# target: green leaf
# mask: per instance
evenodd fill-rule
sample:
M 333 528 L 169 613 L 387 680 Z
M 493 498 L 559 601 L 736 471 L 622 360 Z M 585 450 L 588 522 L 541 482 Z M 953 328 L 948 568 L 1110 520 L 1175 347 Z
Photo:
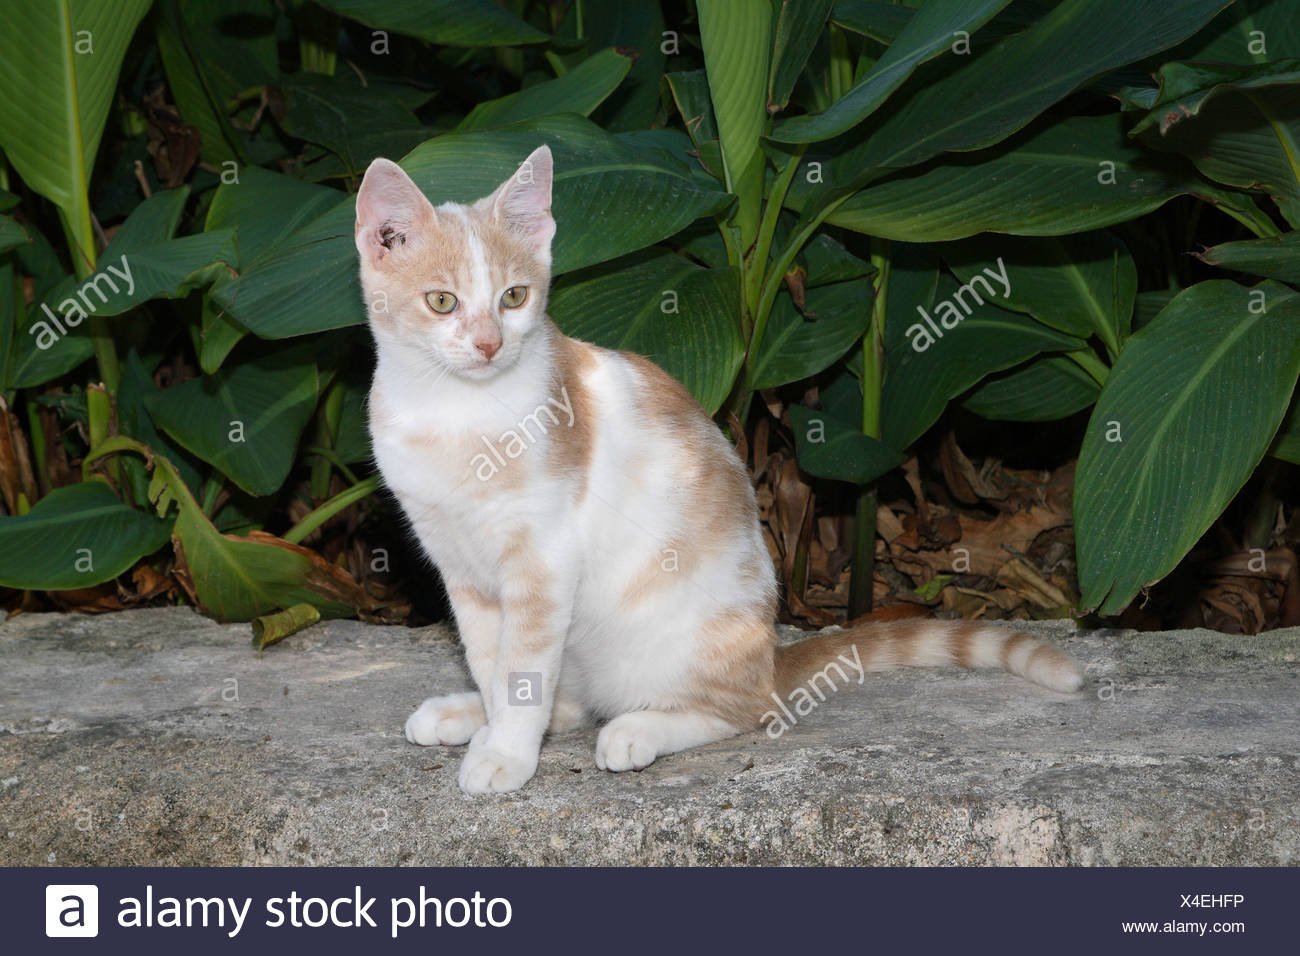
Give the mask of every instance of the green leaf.
M 498 99 L 479 103 L 457 127 L 458 132 L 499 127 L 549 114 L 574 113 L 587 116 L 611 95 L 627 75 L 632 63 L 627 55 L 611 48 L 595 54 L 562 76 L 532 86 Z
M 113 437 L 100 444 L 88 459 L 127 450 L 144 455 L 154 470 L 148 493 L 158 515 L 170 515 L 173 504 L 178 507 L 172 531 L 179 575 L 194 591 L 203 610 L 220 621 L 248 619 L 307 602 L 319 610 L 323 617 L 349 617 L 360 607 L 374 608 L 374 603 L 346 572 L 305 548 L 294 546 L 272 535 L 256 532 L 246 539 L 220 534 L 204 514 L 169 460 L 154 454 L 130 438 Z
M 660 90 L 667 56 L 665 49 L 668 40 L 663 12 L 659 0 L 621 0 L 617 3 L 587 3 L 581 7 L 584 38 L 589 49 L 620 48 L 633 59 L 629 73 L 614 95 L 601 104 L 595 118 L 602 127 L 612 132 L 643 129 L 655 125 L 660 103 Z
M 1236 0 L 1209 25 L 1171 53 L 1168 59 L 1237 64 L 1261 63 L 1289 57 L 1300 57 L 1300 17 L 1297 12 L 1295 0 Z
M 796 444 L 798 463 L 805 472 L 823 478 L 866 484 L 887 473 L 902 463 L 906 456 L 826 412 L 819 412 L 794 403 L 788 409 Z
M 1084 339 L 1095 333 L 1113 354 L 1118 353 L 1121 340 L 1128 334 L 1137 288 L 1136 266 L 1123 243 L 1103 230 L 1058 238 L 1028 239 L 985 235 L 950 245 L 941 251 L 952 270 L 965 283 L 977 282 L 991 294 L 1001 295 L 999 305 L 1031 315 L 1052 328 Z M 1009 292 L 1003 294 L 1003 281 L 1009 283 Z
M 636 256 L 632 264 L 618 270 L 608 266 L 570 276 L 558 283 L 550 298 L 549 313 L 567 335 L 610 348 L 627 349 L 646 356 L 686 386 L 710 415 L 718 409 L 727 397 L 743 359 L 744 347 L 735 316 L 738 274 L 734 269 L 705 269 L 680 256 L 663 252 Z
M 13 5 L 4 30 L 0 30 L 0 90 L 6 91 L 0 114 L 0 148 L 27 185 L 60 208 L 70 236 L 79 236 L 85 262 L 94 262 L 93 249 L 89 248 L 90 225 L 87 187 L 123 57 L 137 25 L 150 5 L 150 0 L 124 0 L 108 4 L 95 0 L 33 0 Z
M 207 163 L 247 162 L 243 152 L 249 134 L 235 129 L 230 120 L 228 104 L 242 93 L 274 83 L 279 76 L 274 14 L 263 0 L 163 0 L 158 6 L 156 35 L 159 54 L 167 77 L 169 93 L 184 122 L 199 129 L 201 154 Z
M 764 389 L 802 380 L 823 371 L 843 355 L 865 332 L 870 322 L 873 294 L 870 282 L 860 279 L 808 290 L 802 316 L 787 293 L 777 297 L 752 375 L 751 389 Z
M 707 75 L 704 70 L 670 73 L 665 77 L 686 130 L 695 146 L 700 146 L 717 141 L 718 131 L 709 95 Z
M 554 154 L 555 172 L 552 209 L 558 226 L 553 253 L 556 274 L 602 262 L 653 244 L 725 205 L 729 198 L 715 184 L 695 177 L 688 166 L 661 150 L 634 149 L 622 135 L 611 136 L 580 116 L 564 115 L 531 120 L 502 129 L 439 136 L 422 145 L 402 160 L 402 165 L 435 205 L 447 201 L 471 202 L 492 191 L 515 171 L 520 163 L 541 141 L 549 144 Z M 218 307 L 260 337 L 281 338 L 363 323 L 365 318 L 357 274 L 354 238 L 355 200 L 349 196 L 320 216 L 298 227 L 241 268 L 239 277 L 215 285 L 211 295 Z
M 767 125 L 766 92 L 772 45 L 772 9 L 769 2 L 729 3 L 719 0 L 697 0 L 701 37 L 714 113 L 717 121 L 727 188 L 739 198 L 736 216 L 742 246 L 748 247 L 757 234 L 764 181 L 765 160 L 759 143 Z
M 548 37 L 490 0 L 319 0 L 321 5 L 371 27 L 387 30 L 440 44 L 455 46 L 503 46 L 544 42 Z
M 1183 0 L 1175 5 L 1163 0 L 1064 0 L 1034 24 L 954 66 L 948 61 L 933 61 L 916 72 L 871 122 L 835 144 L 829 183 L 800 201 L 806 218 L 824 216 L 861 186 L 881 176 L 886 168 L 916 165 L 946 151 L 976 149 L 994 144 L 1028 123 L 1033 117 L 1097 75 L 1141 59 L 1188 36 L 1223 6 L 1226 0 Z M 959 231 L 948 238 L 971 234 Z
M 375 158 L 368 145 L 377 136 L 407 131 L 418 141 L 421 137 L 421 123 L 396 95 L 381 87 L 358 86 L 347 77 L 308 73 L 298 73 L 284 78 L 280 83 L 285 99 L 285 109 L 279 120 L 281 127 L 291 135 L 325 147 L 338 156 L 342 163 L 345 175 L 356 176 Z
M 106 483 L 94 480 L 55 489 L 23 516 L 0 517 L 0 586 L 36 590 L 61 590 L 87 587 L 108 581 L 131 568 L 141 558 L 153 553 L 168 543 L 172 522 L 137 510 L 123 503 Z
M 1084 341 L 1054 330 L 1024 316 L 978 301 L 967 294 L 958 297 L 958 283 L 945 276 L 940 282 L 933 309 L 914 309 L 902 340 L 886 352 L 886 374 L 882 398 L 882 439 L 891 447 L 906 448 L 938 419 L 948 400 L 971 388 L 988 374 L 1012 367 L 1041 352 L 1071 350 L 1084 347 Z M 945 318 L 952 328 L 943 327 Z M 930 323 L 941 333 L 935 335 Z
M 1300 374 L 1300 294 L 1270 281 L 1251 289 L 1219 280 L 1201 283 L 1181 292 L 1152 323 L 1133 335 L 1112 370 L 1091 417 L 1079 457 L 1074 504 L 1079 574 L 1083 605 L 1105 615 L 1118 613 L 1141 588 L 1166 576 L 1208 528 L 1250 476 L 1276 434 Z
M 1300 231 L 1293 231 L 1271 238 L 1224 243 L 1210 248 L 1197 255 L 1206 263 L 1251 274 L 1300 284 Z
M 0 216 L 0 253 L 30 241 L 25 229 L 14 220 L 8 217 Z
M 962 405 L 969 410 L 991 420 L 1032 421 L 1050 421 L 1067 417 L 1095 403 L 1101 388 L 1076 362 L 1062 355 L 1047 355 L 1031 360 L 1027 365 L 990 377 L 972 392 Z
M 1161 90 L 1153 109 L 1134 129 L 1134 133 L 1147 130 L 1143 140 L 1154 148 L 1184 153 L 1206 177 L 1241 188 L 1263 189 L 1275 199 L 1293 227 L 1300 227 L 1300 59 L 1242 67 L 1171 63 L 1161 69 Z
M 831 17 L 834 23 L 856 33 L 864 35 L 885 44 L 892 44 L 906 27 L 916 12 L 913 8 L 886 2 L 874 2 L 870 0 L 836 0 Z
M 189 488 L 195 493 L 199 492 L 202 479 L 199 460 L 166 435 L 158 432 L 148 411 L 148 404 L 164 391 L 155 384 L 150 369 L 144 362 L 135 348 L 130 348 L 122 367 L 122 380 L 115 399 L 120 433 L 140 442 L 153 451 L 166 456 Z M 136 501 L 143 501 L 147 497 L 143 493 Z
M 767 109 L 769 113 L 780 111 L 787 106 L 792 91 L 828 21 L 833 0 L 782 0 L 775 30 L 775 39 L 768 82 Z
M 1156 156 L 1126 138 L 1120 114 L 1079 116 L 1038 124 L 993 149 L 946 157 L 876 182 L 856 193 L 830 216 L 829 223 L 874 236 L 914 242 L 954 240 L 988 231 L 1027 235 L 1059 235 L 1099 228 L 1139 217 L 1181 194 L 1212 196 L 1216 189 L 1198 178 L 1188 164 Z M 800 209 L 812 196 L 793 190 L 788 204 Z
M 1011 1 L 1009 0 L 951 0 L 942 3 L 930 2 L 920 8 L 883 55 L 853 87 L 821 114 L 791 118 L 773 130 L 772 139 L 784 142 L 811 142 L 827 139 L 848 131 L 867 117 L 922 64 L 950 50 L 957 32 L 974 33 Z
M 153 421 L 184 448 L 213 465 L 251 495 L 270 495 L 280 488 L 292 468 L 300 436 L 314 410 L 317 396 L 317 369 L 312 359 L 316 344 L 311 342 L 290 348 L 282 348 L 265 355 L 151 394 L 145 400 Z
M 49 314 L 76 316 L 76 310 L 111 317 L 156 297 L 179 298 L 229 270 L 238 261 L 233 230 L 215 230 L 175 239 L 170 238 L 176 228 L 190 190 L 186 187 L 155 194 L 133 210 L 99 258 L 99 269 L 86 280 L 69 275 L 46 296 L 38 319 L 54 323 Z

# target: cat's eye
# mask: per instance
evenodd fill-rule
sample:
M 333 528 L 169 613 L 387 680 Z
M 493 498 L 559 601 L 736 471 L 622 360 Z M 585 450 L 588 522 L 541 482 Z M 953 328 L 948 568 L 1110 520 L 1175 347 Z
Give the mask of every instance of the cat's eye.
M 518 308 L 526 301 L 528 289 L 524 286 L 515 286 L 508 289 L 502 294 L 501 301 L 502 305 L 507 308 Z
M 441 314 L 447 314 L 453 311 L 456 307 L 458 301 L 455 295 L 451 293 L 443 291 L 427 293 L 425 297 L 430 308 L 435 312 Z

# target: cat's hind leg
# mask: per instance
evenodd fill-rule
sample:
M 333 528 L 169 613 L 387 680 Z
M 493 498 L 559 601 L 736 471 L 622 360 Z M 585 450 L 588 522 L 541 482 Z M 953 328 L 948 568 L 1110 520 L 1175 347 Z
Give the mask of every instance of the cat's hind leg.
M 405 735 L 409 742 L 424 746 L 443 745 L 450 746 L 466 744 L 487 721 L 481 695 L 477 692 L 465 692 L 426 699 L 411 715 L 405 723 Z
M 614 718 L 603 727 L 598 737 L 595 758 L 599 769 L 617 772 L 642 769 L 661 756 L 731 737 L 749 728 L 739 728 L 717 716 L 697 711 L 672 711 L 644 710 L 626 713 Z

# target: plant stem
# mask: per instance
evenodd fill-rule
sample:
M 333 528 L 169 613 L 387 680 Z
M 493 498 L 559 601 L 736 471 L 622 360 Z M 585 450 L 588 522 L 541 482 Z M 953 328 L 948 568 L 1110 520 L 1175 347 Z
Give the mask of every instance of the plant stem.
M 330 449 L 334 447 L 342 411 L 345 386 L 342 378 L 336 378 L 326 390 L 317 413 L 315 447 Z M 318 456 L 311 466 L 310 492 L 313 499 L 318 500 L 325 498 L 329 491 L 330 470 L 331 462 L 329 458 Z
M 875 287 L 870 324 L 862 342 L 863 372 L 861 381 L 863 398 L 862 413 L 862 431 L 865 436 L 879 439 L 881 432 L 881 401 L 883 381 L 883 341 L 891 270 L 890 241 L 873 238 L 871 242 L 871 263 L 876 268 Z M 873 603 L 874 563 L 877 497 L 873 482 L 860 488 L 855 515 L 854 549 L 850 576 L 849 619 L 856 618 L 870 611 Z
M 829 37 L 830 57 L 829 74 L 831 103 L 838 102 L 852 86 L 853 78 L 853 60 L 849 50 L 848 39 L 843 29 L 833 24 L 829 28 Z
M 299 544 L 309 535 L 327 521 L 354 503 L 363 499 L 375 491 L 380 487 L 380 477 L 376 475 L 367 478 L 319 506 L 307 515 L 282 536 L 284 541 L 294 544 Z
M 329 464 L 333 465 L 350 485 L 356 485 L 360 481 L 355 474 L 332 449 L 320 446 L 306 446 L 303 450 L 305 454 L 314 455 L 326 460 Z
M 746 310 L 752 317 L 757 309 L 766 277 L 771 244 L 788 190 L 808 144 L 799 144 L 787 163 L 778 176 L 766 201 L 755 246 L 751 255 L 746 259 L 744 284 Z
M 1064 354 L 1076 363 L 1100 386 L 1104 386 L 1109 374 L 1109 368 L 1089 349 L 1078 349 Z
M 750 378 L 759 353 L 769 316 L 784 277 L 799 251 L 829 215 L 851 196 L 852 192 L 846 192 L 824 205 L 812 216 L 801 220 L 786 246 L 767 272 L 757 310 L 753 318 L 754 325 L 745 360 L 746 380 Z
M 68 244 L 76 275 L 82 279 L 88 278 L 96 271 L 96 251 L 88 201 L 83 196 L 71 218 L 60 207 L 60 218 Z M 111 396 L 115 396 L 120 382 L 120 368 L 108 318 L 92 313 L 88 316 L 87 323 L 92 341 L 100 379 Z
M 214 473 L 207 478 L 203 490 L 203 495 L 202 510 L 204 515 L 210 518 L 212 517 L 212 511 L 222 488 L 222 481 Z

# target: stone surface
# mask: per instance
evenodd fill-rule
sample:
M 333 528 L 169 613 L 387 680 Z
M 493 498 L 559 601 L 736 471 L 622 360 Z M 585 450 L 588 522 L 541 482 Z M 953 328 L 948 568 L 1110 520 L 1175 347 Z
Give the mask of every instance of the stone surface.
M 100 616 L 28 615 L 0 624 L 0 864 L 259 864 L 1298 864 L 1300 855 L 1300 630 L 1241 638 L 1204 632 L 1077 634 L 1068 623 L 1032 624 L 1083 661 L 1090 681 L 1077 696 L 1054 695 L 1000 673 L 913 670 L 868 676 L 865 686 L 841 689 L 777 741 L 759 732 L 663 759 L 641 773 L 607 774 L 593 766 L 594 729 L 549 740 L 536 778 L 522 792 L 490 798 L 465 797 L 456 786 L 458 749 L 414 747 L 401 734 L 406 715 L 428 694 L 469 687 L 457 647 L 444 629 L 377 628 L 346 621 L 318 625 L 257 656 L 246 625 L 217 625 L 185 608 Z

